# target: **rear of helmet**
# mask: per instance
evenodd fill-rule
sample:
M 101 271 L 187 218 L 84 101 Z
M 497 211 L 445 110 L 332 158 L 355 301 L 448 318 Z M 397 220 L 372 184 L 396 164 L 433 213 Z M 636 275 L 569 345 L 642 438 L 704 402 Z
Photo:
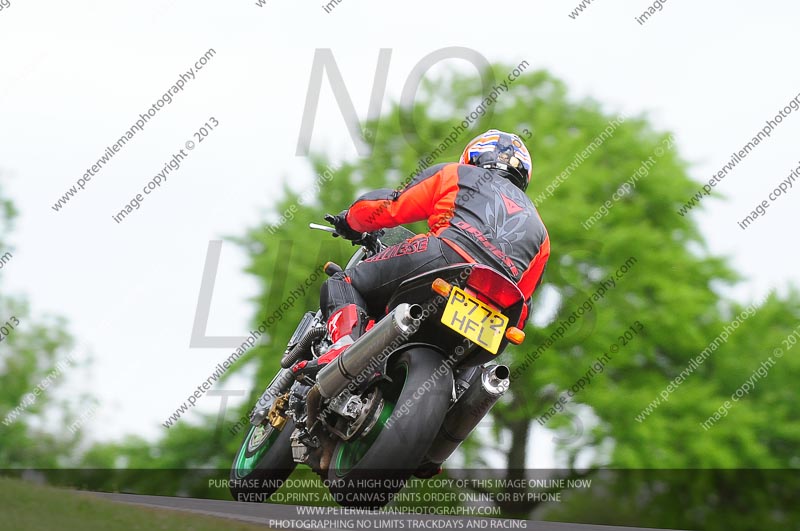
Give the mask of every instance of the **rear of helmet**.
M 460 160 L 461 163 L 489 169 L 496 169 L 500 175 L 508 179 L 523 191 L 527 189 L 531 176 L 531 155 L 518 135 L 492 129 L 472 140 L 465 149 Z

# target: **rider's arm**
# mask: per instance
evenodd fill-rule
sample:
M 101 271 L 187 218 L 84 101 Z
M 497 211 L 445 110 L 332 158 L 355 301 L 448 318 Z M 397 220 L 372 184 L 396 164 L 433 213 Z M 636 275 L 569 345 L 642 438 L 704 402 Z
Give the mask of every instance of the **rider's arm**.
M 457 163 L 435 165 L 420 173 L 403 190 L 381 189 L 366 193 L 353 203 L 348 211 L 347 222 L 354 230 L 364 232 L 393 227 L 402 224 L 425 220 L 435 223 L 439 215 L 452 210 L 458 190 Z
M 520 279 L 517 284 L 525 299 L 525 305 L 519 322 L 517 326 L 524 328 L 530 315 L 532 308 L 532 295 L 541 283 L 546 264 L 548 260 L 550 251 L 549 237 L 545 231 L 545 238 L 539 249 Z
M 545 267 L 550 254 L 550 247 L 549 236 L 545 232 L 545 237 L 537 253 L 531 261 L 519 280 L 517 284 L 524 296 L 526 300 L 529 300 L 534 292 L 541 282 Z

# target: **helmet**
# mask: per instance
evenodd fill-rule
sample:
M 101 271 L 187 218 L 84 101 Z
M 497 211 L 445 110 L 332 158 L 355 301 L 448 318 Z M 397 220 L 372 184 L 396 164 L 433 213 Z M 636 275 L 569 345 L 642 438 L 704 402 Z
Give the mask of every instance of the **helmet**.
M 518 135 L 492 129 L 472 140 L 465 149 L 460 159 L 460 163 L 486 168 L 498 169 L 503 177 L 507 178 L 523 191 L 528 187 L 531 175 L 531 155 Z

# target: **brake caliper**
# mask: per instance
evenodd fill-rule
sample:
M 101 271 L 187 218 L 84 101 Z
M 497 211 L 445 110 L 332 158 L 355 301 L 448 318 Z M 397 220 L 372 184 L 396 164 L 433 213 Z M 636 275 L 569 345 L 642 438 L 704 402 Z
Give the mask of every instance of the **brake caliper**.
M 267 419 L 271 426 L 281 432 L 287 421 L 285 408 L 288 403 L 288 397 L 289 393 L 288 392 L 283 395 L 277 397 L 267 415 Z

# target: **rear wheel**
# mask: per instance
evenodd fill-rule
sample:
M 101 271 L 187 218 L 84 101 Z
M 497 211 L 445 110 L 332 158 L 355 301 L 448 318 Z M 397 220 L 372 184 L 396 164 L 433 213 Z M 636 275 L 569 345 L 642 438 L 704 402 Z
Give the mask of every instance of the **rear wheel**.
M 373 427 L 358 439 L 339 442 L 334 449 L 328 473 L 329 488 L 334 499 L 341 505 L 353 507 L 376 508 L 386 505 L 418 467 L 438 432 L 448 408 L 452 392 L 453 378 L 449 368 L 442 368 L 442 357 L 431 349 L 419 348 L 406 351 L 393 360 L 388 373 L 392 381 L 380 383 L 384 404 Z
M 251 426 L 237 454 L 231 469 L 229 488 L 234 500 L 241 501 L 263 502 L 278 490 L 297 465 L 292 458 L 290 437 L 295 427 L 293 420 L 288 420 L 281 431 L 269 425 Z

